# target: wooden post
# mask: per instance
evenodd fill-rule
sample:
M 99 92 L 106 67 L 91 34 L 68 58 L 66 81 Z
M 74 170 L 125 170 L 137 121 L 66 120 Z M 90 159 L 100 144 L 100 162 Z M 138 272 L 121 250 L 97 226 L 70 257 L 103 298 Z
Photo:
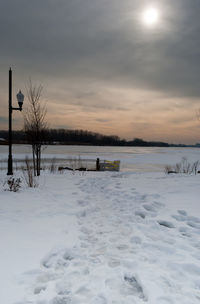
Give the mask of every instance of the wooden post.
M 96 171 L 100 171 L 100 159 L 98 157 L 96 160 Z

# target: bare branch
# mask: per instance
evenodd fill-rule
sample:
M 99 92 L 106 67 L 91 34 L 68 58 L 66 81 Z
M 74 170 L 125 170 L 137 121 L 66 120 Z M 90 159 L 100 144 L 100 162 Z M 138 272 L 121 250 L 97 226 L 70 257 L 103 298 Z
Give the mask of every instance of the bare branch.
M 45 137 L 45 131 L 47 127 L 47 124 L 45 119 L 46 117 L 47 109 L 46 111 L 46 107 L 41 101 L 41 97 L 43 88 L 40 84 L 39 86 L 33 85 L 31 79 L 30 79 L 27 88 L 26 86 L 26 90 L 28 101 L 29 103 L 28 108 L 25 112 L 24 117 L 24 129 L 27 136 L 28 142 L 32 145 L 33 155 L 34 169 L 37 168 L 37 175 L 40 175 L 39 170 L 40 172 L 41 145 L 44 143 Z M 35 162 L 35 158 L 36 160 L 36 165 Z

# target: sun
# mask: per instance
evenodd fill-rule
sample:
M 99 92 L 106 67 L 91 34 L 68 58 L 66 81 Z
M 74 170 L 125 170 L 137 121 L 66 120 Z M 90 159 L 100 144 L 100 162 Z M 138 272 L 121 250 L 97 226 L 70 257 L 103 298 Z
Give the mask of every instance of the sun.
M 143 12 L 142 17 L 143 22 L 148 26 L 153 26 L 157 24 L 159 20 L 159 10 L 153 7 L 149 7 L 151 8 L 148 8 Z

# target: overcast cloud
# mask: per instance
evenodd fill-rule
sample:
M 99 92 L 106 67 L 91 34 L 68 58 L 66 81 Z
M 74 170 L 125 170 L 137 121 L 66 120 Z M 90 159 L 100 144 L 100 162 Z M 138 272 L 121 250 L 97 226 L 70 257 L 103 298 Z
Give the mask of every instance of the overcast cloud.
M 199 106 L 200 88 L 200 41 L 199 37 L 200 29 L 200 22 L 199 18 L 200 0 L 161 0 L 157 1 L 137 0 L 36 0 L 32 1 L 22 0 L 0 0 L 0 40 L 1 44 L 0 53 L 0 129 L 5 126 L 6 109 L 5 100 L 7 93 L 7 75 L 9 67 L 13 67 L 16 90 L 21 83 L 25 84 L 30 76 L 35 81 L 44 85 L 44 95 L 49 104 L 49 112 L 50 118 L 54 115 L 62 121 L 61 125 L 69 127 L 79 127 L 95 131 L 111 133 L 128 138 L 142 136 L 147 139 L 168 140 L 175 141 L 179 138 L 178 134 L 179 130 L 172 135 L 173 122 L 176 130 L 178 120 L 181 125 L 181 137 L 184 142 L 198 141 L 198 124 L 196 120 L 195 113 Z M 141 21 L 141 14 L 144 8 L 151 3 L 160 9 L 161 15 L 159 24 L 154 28 L 150 29 L 144 26 Z M 155 131 L 153 124 L 160 125 L 159 129 L 164 129 L 160 116 L 164 119 L 165 123 L 170 122 L 171 128 L 168 133 Z M 124 123 L 118 131 L 117 121 L 119 112 L 124 115 Z M 142 131 L 138 124 L 138 116 L 145 124 Z M 132 122 L 130 116 L 127 124 L 127 111 L 132 111 Z M 72 117 L 67 115 L 72 108 L 76 114 Z M 191 120 L 190 130 L 183 123 Z M 182 122 L 180 115 L 184 117 Z M 61 113 L 58 107 L 62 108 Z M 96 113 L 92 116 L 96 108 Z

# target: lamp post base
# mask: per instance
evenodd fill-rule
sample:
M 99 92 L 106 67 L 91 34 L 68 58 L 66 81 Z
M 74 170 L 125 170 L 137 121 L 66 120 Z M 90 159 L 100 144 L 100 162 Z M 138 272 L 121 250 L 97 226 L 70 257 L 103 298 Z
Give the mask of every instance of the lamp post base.
M 8 160 L 8 170 L 7 175 L 13 175 L 13 171 L 12 160 L 12 155 L 9 155 Z

